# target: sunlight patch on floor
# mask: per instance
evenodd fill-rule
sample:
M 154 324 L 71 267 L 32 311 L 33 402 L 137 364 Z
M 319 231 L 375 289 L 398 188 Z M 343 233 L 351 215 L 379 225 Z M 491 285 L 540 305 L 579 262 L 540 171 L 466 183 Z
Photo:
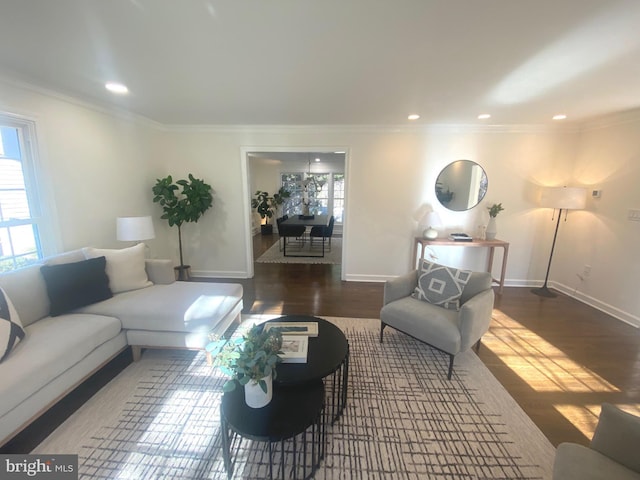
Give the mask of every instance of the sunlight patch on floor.
M 591 440 L 595 431 L 598 421 L 601 409 L 601 405 L 586 405 L 564 404 L 558 404 L 553 407 L 583 434 L 587 438 Z M 627 412 L 636 416 L 640 416 L 640 405 L 636 404 L 628 404 L 612 403 L 617 407 Z
M 250 313 L 255 315 L 261 313 L 269 315 L 274 315 L 281 316 L 283 311 L 284 303 L 283 301 L 275 302 L 264 302 L 260 300 L 255 300 L 252 305 L 250 309 Z
M 601 405 L 585 405 L 563 404 L 561 405 L 554 405 L 554 408 L 588 439 L 591 440 L 597 424 L 601 408 Z
M 572 392 L 576 393 L 599 392 L 620 392 L 618 388 L 591 370 L 577 363 L 561 350 L 515 320 L 499 310 L 494 310 L 490 331 L 483 337 L 482 344 L 493 352 L 514 372 L 533 389 L 538 392 Z

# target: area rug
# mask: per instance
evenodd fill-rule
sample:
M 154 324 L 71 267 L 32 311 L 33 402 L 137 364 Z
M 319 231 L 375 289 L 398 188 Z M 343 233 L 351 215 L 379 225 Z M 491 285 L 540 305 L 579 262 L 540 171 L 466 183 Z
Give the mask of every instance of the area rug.
M 283 253 L 279 248 L 279 243 L 277 242 L 261 256 L 255 261 L 259 263 L 284 263 L 307 264 L 341 264 L 342 256 L 342 238 L 338 237 L 334 237 L 331 241 L 331 251 L 325 246 L 325 257 L 319 257 L 322 253 L 322 247 L 318 240 L 314 241 L 313 249 L 310 249 L 310 244 L 308 240 L 303 247 L 293 246 L 287 246 L 287 256 L 285 257 Z
M 491 374 L 472 351 L 457 356 L 452 380 L 446 380 L 448 359 L 444 355 L 392 329 L 386 329 L 384 344 L 379 343 L 379 320 L 327 318 L 344 331 L 350 343 L 349 392 L 344 417 L 327 428 L 326 455 L 314 479 L 550 479 L 555 449 Z M 129 366 L 48 437 L 33 453 L 50 454 L 79 453 L 79 479 L 226 479 L 221 450 L 219 407 L 223 377 L 207 365 L 202 353 L 162 350 L 147 350 L 140 361 Z M 246 441 L 242 447 L 246 452 L 238 461 L 233 478 L 264 479 L 264 443 Z M 281 478 L 278 465 L 273 477 Z

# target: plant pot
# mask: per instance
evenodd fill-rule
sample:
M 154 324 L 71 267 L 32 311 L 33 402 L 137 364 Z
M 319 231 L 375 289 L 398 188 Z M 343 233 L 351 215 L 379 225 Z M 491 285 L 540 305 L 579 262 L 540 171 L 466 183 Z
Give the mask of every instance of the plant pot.
M 273 232 L 273 225 L 271 224 L 262 224 L 261 227 L 261 234 L 264 235 L 271 235 Z
M 184 265 L 182 266 L 174 267 L 175 276 L 176 280 L 183 281 L 189 281 L 191 277 L 190 265 Z
M 272 382 L 272 376 L 270 375 L 263 379 L 267 385 L 267 393 L 264 392 L 258 382 L 251 381 L 244 386 L 245 392 L 245 401 L 250 408 L 261 408 L 269 404 L 272 398 L 273 391 Z
M 485 233 L 485 238 L 488 240 L 492 240 L 496 238 L 497 233 L 497 229 L 496 218 L 494 217 L 490 217 Z

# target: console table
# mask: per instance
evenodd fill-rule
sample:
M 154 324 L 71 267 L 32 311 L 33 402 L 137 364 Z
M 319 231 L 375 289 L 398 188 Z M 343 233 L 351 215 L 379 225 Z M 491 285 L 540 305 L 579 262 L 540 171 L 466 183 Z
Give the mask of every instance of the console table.
M 503 254 L 500 278 L 492 280 L 499 285 L 498 293 L 502 294 L 504 285 L 507 262 L 509 243 L 498 239 L 488 240 L 473 239 L 473 241 L 457 241 L 441 238 L 431 240 L 421 237 L 415 237 L 411 269 L 416 268 L 415 263 L 418 252 L 418 246 L 422 247 L 420 259 L 424 260 L 426 246 L 450 246 L 471 248 L 476 247 L 489 248 L 489 253 L 486 271 L 491 272 L 494 258 L 494 251 L 496 247 L 503 249 Z

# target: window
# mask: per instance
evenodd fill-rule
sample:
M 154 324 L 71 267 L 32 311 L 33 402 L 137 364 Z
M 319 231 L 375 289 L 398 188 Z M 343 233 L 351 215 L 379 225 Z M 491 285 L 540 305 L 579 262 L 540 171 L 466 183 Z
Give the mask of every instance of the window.
M 312 214 L 319 214 L 334 215 L 336 224 L 340 224 L 343 222 L 344 210 L 344 173 L 314 173 L 313 176 L 314 181 L 308 184 L 307 193 L 309 204 L 309 212 Z M 283 214 L 290 215 L 296 215 L 303 212 L 303 204 L 305 197 L 305 173 L 282 173 L 281 178 L 282 184 L 291 194 L 290 198 L 285 204 L 283 210 Z
M 32 123 L 0 114 L 0 272 L 12 270 L 34 262 L 43 257 L 40 239 L 41 218 L 34 180 L 33 163 L 30 147 L 34 127 Z

